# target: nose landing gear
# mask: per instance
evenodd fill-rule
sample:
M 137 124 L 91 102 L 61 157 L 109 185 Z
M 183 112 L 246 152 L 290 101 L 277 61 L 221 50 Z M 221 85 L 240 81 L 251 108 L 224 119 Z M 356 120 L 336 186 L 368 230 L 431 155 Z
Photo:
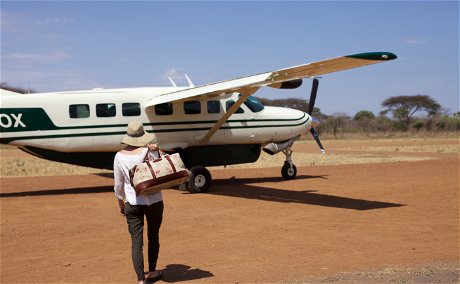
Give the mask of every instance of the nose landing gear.
M 282 168 L 281 169 L 281 173 L 284 179 L 287 180 L 295 179 L 296 175 L 297 175 L 297 171 L 296 167 L 293 163 L 291 158 L 292 154 L 293 151 L 289 148 L 288 148 L 284 150 L 283 149 L 283 154 L 285 154 L 286 158 L 286 159 Z

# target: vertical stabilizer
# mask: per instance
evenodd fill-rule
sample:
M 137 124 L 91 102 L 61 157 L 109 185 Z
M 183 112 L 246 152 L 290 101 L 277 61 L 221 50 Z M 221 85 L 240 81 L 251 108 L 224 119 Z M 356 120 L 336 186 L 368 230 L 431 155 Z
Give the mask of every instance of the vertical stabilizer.
M 0 89 L 0 94 L 3 96 L 19 95 L 23 95 L 20 93 L 19 93 L 3 89 Z

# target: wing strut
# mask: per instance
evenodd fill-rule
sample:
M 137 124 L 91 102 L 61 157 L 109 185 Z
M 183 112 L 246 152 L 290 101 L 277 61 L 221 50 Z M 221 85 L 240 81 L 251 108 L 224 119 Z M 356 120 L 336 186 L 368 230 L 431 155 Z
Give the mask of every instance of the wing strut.
M 241 96 L 231 107 L 216 123 L 201 140 L 202 141 L 199 142 L 203 144 L 208 142 L 209 140 L 215 133 L 228 119 L 232 114 L 236 112 L 236 111 L 247 98 L 258 90 L 258 88 L 256 87 L 245 87 L 239 90 Z

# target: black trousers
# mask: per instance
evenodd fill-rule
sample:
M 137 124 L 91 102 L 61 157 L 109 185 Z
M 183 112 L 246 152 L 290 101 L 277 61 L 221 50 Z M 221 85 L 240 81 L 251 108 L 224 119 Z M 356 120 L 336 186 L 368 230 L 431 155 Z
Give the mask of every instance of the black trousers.
M 146 205 L 130 205 L 129 203 L 125 203 L 125 215 L 127 220 L 128 226 L 132 241 L 132 261 L 139 281 L 140 281 L 145 279 L 144 268 L 143 243 L 144 215 L 147 221 L 148 249 L 148 257 L 149 271 L 155 271 L 160 247 L 159 240 L 159 230 L 162 222 L 164 206 L 163 202 L 161 201 L 148 206 Z

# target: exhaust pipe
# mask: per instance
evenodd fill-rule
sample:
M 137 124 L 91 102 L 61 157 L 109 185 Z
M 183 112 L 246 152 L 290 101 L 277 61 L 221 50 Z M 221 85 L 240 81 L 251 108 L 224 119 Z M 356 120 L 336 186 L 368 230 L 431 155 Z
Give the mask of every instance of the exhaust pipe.
M 263 146 L 263 151 L 271 155 L 273 155 L 286 149 L 292 146 L 292 144 L 301 136 L 299 135 L 296 136 L 288 140 L 283 142 L 275 143 L 275 142 L 267 144 L 264 148 Z

